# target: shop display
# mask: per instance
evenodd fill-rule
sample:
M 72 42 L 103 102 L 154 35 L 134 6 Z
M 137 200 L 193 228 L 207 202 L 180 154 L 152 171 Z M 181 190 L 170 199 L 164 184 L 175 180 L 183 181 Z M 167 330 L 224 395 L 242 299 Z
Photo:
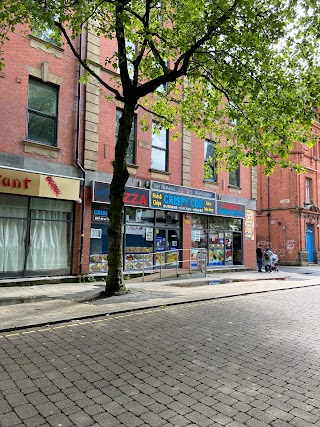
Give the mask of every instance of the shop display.
M 191 267 L 193 268 L 197 268 L 199 267 L 201 262 L 206 259 L 206 255 L 207 253 L 206 249 L 202 248 L 197 248 L 199 249 L 192 249 L 191 252 Z
M 209 245 L 212 247 L 209 249 L 208 260 L 208 266 L 220 265 L 224 265 L 225 258 L 224 255 L 225 255 L 224 248 L 222 245 Z M 222 246 L 222 248 L 218 248 L 221 246 Z
M 156 263 L 157 267 L 159 265 L 164 265 L 165 263 L 165 254 L 161 252 L 157 252 L 159 253 L 156 253 Z
M 233 263 L 232 249 L 226 249 L 226 257 L 225 262 L 226 260 L 226 265 L 232 265 Z
M 136 269 L 138 270 L 147 268 L 151 268 L 153 265 L 153 259 L 152 248 L 144 247 L 140 247 L 132 248 L 128 247 L 125 255 L 125 270 Z
M 92 272 L 107 272 L 108 266 L 108 255 L 106 254 L 91 254 L 90 257 L 89 271 Z
M 179 262 L 179 252 L 177 251 L 173 251 L 171 252 L 167 252 L 167 264 L 170 265 L 177 265 Z

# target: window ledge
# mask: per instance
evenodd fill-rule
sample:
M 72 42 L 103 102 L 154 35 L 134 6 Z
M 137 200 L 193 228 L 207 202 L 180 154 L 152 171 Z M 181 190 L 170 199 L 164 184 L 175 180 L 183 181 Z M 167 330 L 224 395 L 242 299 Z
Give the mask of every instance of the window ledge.
M 130 175 L 136 175 L 137 171 L 137 170 L 139 167 L 139 166 L 135 164 L 128 163 L 126 164 L 127 168 L 127 169 Z
M 60 150 L 60 148 L 42 144 L 38 142 L 27 140 L 23 140 L 22 142 L 24 145 L 24 151 L 28 153 L 34 153 L 47 157 L 53 158 L 57 158 Z
M 148 170 L 152 173 L 156 173 L 165 175 L 169 176 L 172 174 L 169 172 L 165 171 L 151 168 Z
M 219 183 L 217 181 L 213 181 L 207 180 L 206 179 L 202 182 L 204 182 L 204 187 L 207 189 L 212 189 L 217 190 L 215 189 L 219 188 Z
M 169 181 L 169 178 L 171 174 L 169 172 L 155 169 L 151 168 L 149 169 L 151 177 L 151 178 L 156 179 L 160 179 L 167 181 Z
M 137 169 L 139 168 L 139 165 L 134 164 L 130 163 L 126 163 L 126 165 L 128 168 Z M 114 166 L 115 162 L 113 159 L 111 162 L 112 166 Z
M 240 193 L 241 193 L 242 188 L 237 186 L 229 185 L 228 184 L 229 191 L 235 193 L 239 194 Z

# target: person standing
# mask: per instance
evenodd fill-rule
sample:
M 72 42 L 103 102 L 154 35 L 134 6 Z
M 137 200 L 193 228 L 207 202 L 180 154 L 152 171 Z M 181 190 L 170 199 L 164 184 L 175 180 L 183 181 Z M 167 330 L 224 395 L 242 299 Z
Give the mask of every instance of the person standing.
M 260 243 L 256 249 L 256 255 L 258 268 L 258 272 L 262 272 L 263 259 L 263 255 L 262 246 L 261 247 Z
M 263 254 L 263 263 L 266 272 L 272 272 L 272 259 L 273 253 L 269 247 L 268 246 Z

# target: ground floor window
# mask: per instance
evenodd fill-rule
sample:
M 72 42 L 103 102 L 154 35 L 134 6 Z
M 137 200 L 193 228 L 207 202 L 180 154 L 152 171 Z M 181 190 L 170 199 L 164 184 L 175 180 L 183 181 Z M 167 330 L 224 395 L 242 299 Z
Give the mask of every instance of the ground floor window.
M 179 213 L 159 210 L 130 207 L 125 207 L 124 222 L 124 232 L 123 263 L 125 271 L 142 269 L 160 265 L 168 267 L 178 266 L 179 261 L 179 251 L 182 247 L 181 220 Z M 208 266 L 237 265 L 242 265 L 242 220 L 238 218 L 229 218 L 192 214 L 192 233 L 191 238 L 192 244 L 191 257 L 194 267 L 205 250 L 208 257 Z M 108 248 L 109 244 L 108 231 L 108 205 L 93 204 L 92 210 L 90 256 L 90 272 L 106 272 L 108 267 Z
M 208 266 L 237 265 L 242 265 L 242 220 L 237 218 L 230 218 L 216 217 L 192 214 L 192 232 L 191 236 L 192 246 L 192 256 L 193 264 L 197 264 L 199 257 L 203 257 L 203 251 L 207 251 L 208 262 Z
M 124 245 L 123 249 L 124 257 L 124 270 L 140 270 L 144 268 L 150 268 L 155 265 L 174 266 L 179 262 L 180 236 L 180 214 L 171 212 L 130 207 L 126 207 L 124 221 Z M 108 213 L 106 205 L 93 204 L 92 213 L 90 255 L 90 272 L 107 272 L 108 249 L 109 241 L 107 232 L 108 228 Z
M 70 274 L 71 270 L 73 203 L 68 201 L 45 199 L 4 194 L 0 194 L 0 277 L 19 277 L 46 274 Z

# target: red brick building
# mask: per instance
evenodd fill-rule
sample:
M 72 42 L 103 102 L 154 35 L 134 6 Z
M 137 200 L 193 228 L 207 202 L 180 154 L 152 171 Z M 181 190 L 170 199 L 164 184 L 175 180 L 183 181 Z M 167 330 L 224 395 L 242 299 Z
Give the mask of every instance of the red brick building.
M 306 265 L 320 262 L 320 244 L 319 240 L 320 214 L 319 182 L 320 172 L 320 146 L 318 142 L 314 147 L 308 148 L 297 144 L 291 154 L 291 160 L 295 163 L 303 165 L 306 169 L 306 173 L 298 175 L 294 170 L 277 168 L 273 174 L 266 178 L 261 167 L 258 171 L 258 187 L 256 232 L 257 240 L 265 247 L 270 246 L 272 250 L 278 254 L 281 263 L 289 265 Z M 316 135 L 320 135 L 320 125 L 317 121 L 312 128 Z
M 105 98 L 97 81 L 91 77 L 86 86 L 78 83 L 79 67 L 66 43 L 61 46 L 44 41 L 46 34 L 32 36 L 23 26 L 10 36 L 10 41 L 6 43 L 4 56 L 6 65 L 0 76 L 0 130 L 0 277 L 15 277 L 101 273 L 107 271 L 109 185 L 112 178 L 112 167 L 118 120 L 122 106 Z M 141 259 L 146 267 L 166 262 L 172 266 L 176 265 L 178 252 L 180 257 L 197 259 L 200 249 L 208 251 L 208 267 L 235 265 L 255 266 L 255 243 L 256 171 L 241 166 L 233 173 L 222 172 L 209 179 L 204 179 L 204 164 L 208 156 L 214 154 L 214 138 L 200 141 L 180 126 L 181 138 L 173 142 L 171 132 L 162 130 L 158 136 L 152 133 L 152 119 L 150 115 L 150 130 L 144 133 L 139 126 L 139 119 L 144 112 L 138 109 L 127 160 L 130 174 L 125 195 L 124 268 L 128 271 L 141 269 Z M 105 54 L 114 50 L 113 41 L 101 40 L 93 34 L 83 34 L 81 55 L 104 80 L 114 76 L 114 69 L 104 65 Z

